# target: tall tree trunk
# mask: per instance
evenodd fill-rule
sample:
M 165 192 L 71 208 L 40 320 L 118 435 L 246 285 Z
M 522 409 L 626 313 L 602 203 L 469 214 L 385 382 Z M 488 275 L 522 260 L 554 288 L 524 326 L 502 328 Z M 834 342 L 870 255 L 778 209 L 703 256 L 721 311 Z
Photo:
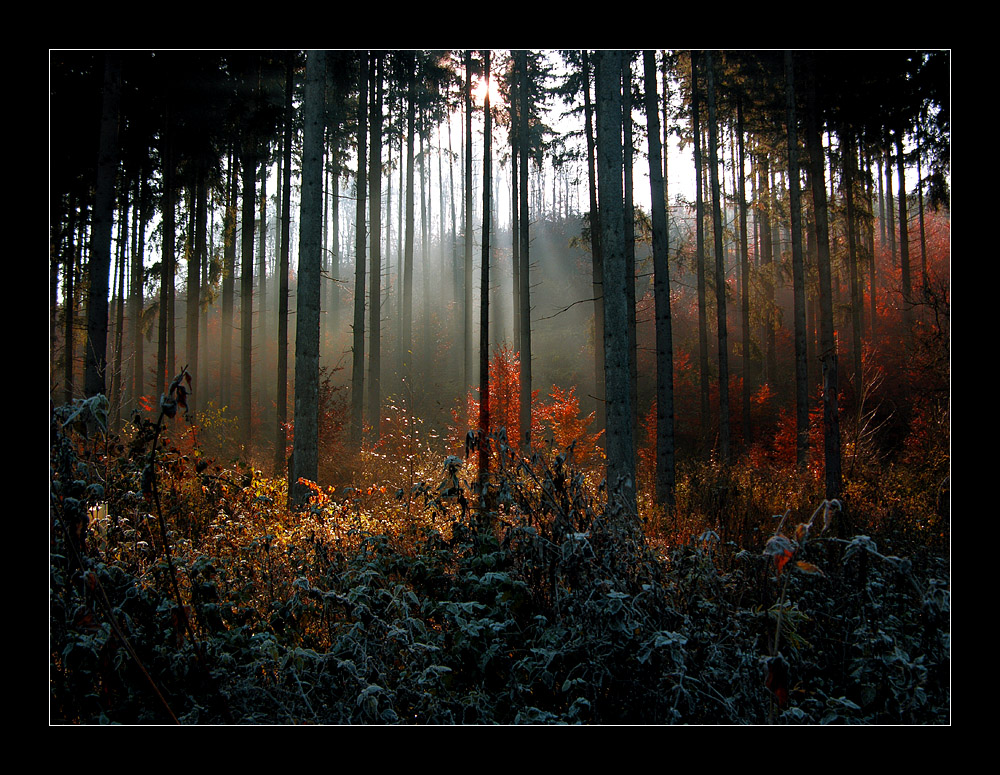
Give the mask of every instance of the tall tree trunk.
M 513 324 L 513 341 L 515 350 L 520 354 L 521 342 L 520 319 L 520 211 L 519 202 L 520 190 L 519 161 L 521 150 L 519 115 L 524 109 L 521 100 L 520 67 L 518 54 L 514 51 L 514 73 L 510 88 L 510 129 L 509 134 L 511 142 L 511 193 L 512 271 Z
M 693 153 L 695 169 L 696 193 L 696 241 L 698 325 L 700 391 L 700 414 L 701 438 L 703 443 L 707 442 L 709 432 L 710 410 L 709 357 L 708 339 L 705 241 L 704 234 L 704 199 L 702 181 L 702 160 L 700 118 L 700 97 L 698 89 L 698 53 L 691 51 L 691 115 L 694 146 Z
M 338 167 L 338 157 L 335 151 L 330 150 L 331 166 L 330 194 L 331 198 L 330 217 L 331 221 L 330 234 L 331 252 L 330 256 L 331 276 L 329 300 L 329 325 L 335 333 L 339 333 L 341 320 L 341 287 L 340 270 L 341 266 L 340 239 L 340 199 L 341 177 Z
M 381 157 L 382 146 L 383 72 L 382 55 L 377 53 L 372 56 L 371 66 L 372 90 L 371 122 L 370 203 L 370 271 L 369 331 L 370 343 L 368 391 L 368 424 L 371 428 L 372 440 L 378 441 L 381 411 L 381 249 L 382 228 L 381 217 L 382 200 L 381 179 L 382 162 Z
M 129 205 L 127 199 L 127 193 L 123 189 L 122 200 L 119 210 L 119 219 L 117 281 L 117 301 L 115 309 L 116 320 L 114 328 L 115 336 L 113 379 L 110 392 L 113 414 L 113 427 L 117 430 L 121 428 L 122 408 L 125 400 L 122 370 L 124 327 L 125 287 L 126 267 L 128 256 L 127 246 L 128 242 Z
M 631 62 L 633 51 L 624 51 L 622 58 L 622 109 L 623 131 L 622 145 L 623 151 L 623 196 L 625 251 L 625 268 L 629 281 L 626 286 L 626 301 L 628 312 L 628 345 L 631 417 L 633 444 L 638 440 L 638 392 L 636 314 L 635 273 L 635 222 L 633 180 L 633 163 L 632 80 Z
M 594 347 L 596 421 L 595 426 L 598 431 L 604 429 L 606 423 L 604 359 L 604 338 L 603 265 L 600 238 L 601 233 L 598 208 L 595 135 L 593 123 L 594 112 L 590 95 L 591 71 L 589 53 L 585 49 L 582 54 L 585 115 L 585 126 L 587 146 L 588 181 L 590 211 L 589 215 L 590 223 L 591 249 L 593 278 L 592 282 L 594 301 L 594 327 L 593 331 Z
M 515 311 L 515 318 L 519 320 L 520 346 L 520 440 L 526 453 L 531 449 L 532 352 L 530 309 L 530 286 L 528 181 L 530 150 L 529 117 L 531 103 L 528 70 L 527 52 L 522 50 L 517 53 L 520 76 L 519 138 L 520 152 L 518 205 L 520 209 L 518 237 L 519 241 L 518 258 L 519 263 L 518 280 L 520 286 L 518 297 L 519 309 Z
M 908 348 L 912 344 L 913 324 L 913 306 L 912 287 L 909 245 L 907 201 L 905 178 L 905 160 L 902 143 L 902 131 L 895 131 L 895 140 L 898 180 L 899 178 L 899 203 L 898 207 L 900 238 L 899 242 L 903 305 L 904 338 Z
M 853 382 L 856 402 L 860 402 L 862 394 L 862 319 L 863 301 L 860 283 L 858 251 L 857 218 L 854 192 L 856 176 L 855 172 L 856 148 L 854 139 L 845 130 L 842 145 L 843 184 L 845 192 L 846 214 L 848 237 L 848 270 L 851 300 L 852 342 L 851 350 L 853 370 Z
M 234 321 L 237 214 L 236 198 L 237 176 L 237 161 L 235 152 L 230 148 L 229 157 L 224 230 L 224 263 L 222 285 L 222 308 L 220 356 L 220 404 L 223 409 L 232 403 L 232 366 L 233 362 L 232 349 L 232 341 Z
M 284 123 L 282 157 L 280 244 L 278 275 L 278 311 L 275 446 L 274 470 L 277 477 L 286 475 L 287 467 L 288 361 L 288 334 L 289 290 L 288 281 L 290 258 L 290 216 L 292 136 L 295 130 L 293 101 L 294 81 L 294 55 L 289 53 L 285 60 L 286 73 Z M 320 162 L 322 171 L 322 149 Z
M 621 51 L 602 51 L 597 58 L 598 131 L 597 136 L 599 191 L 599 206 L 604 267 L 605 326 L 604 330 L 607 437 L 607 478 L 610 498 L 615 493 L 621 497 L 627 514 L 635 515 L 635 461 L 632 435 L 628 335 L 627 283 L 635 280 L 627 276 L 625 261 L 622 132 Z
M 772 224 L 773 202 L 771 191 L 770 159 L 766 150 L 761 151 L 758 173 L 759 177 L 760 223 L 760 274 L 763 290 L 761 341 L 762 356 L 761 363 L 763 382 L 773 385 L 777 376 L 773 370 L 772 355 L 775 339 L 774 303 L 774 249 Z
M 243 177 L 243 190 L 241 236 L 240 328 L 241 340 L 240 347 L 241 353 L 240 410 L 239 417 L 244 454 L 249 454 L 252 437 L 252 373 L 253 309 L 253 268 L 256 179 L 256 139 L 248 133 L 242 139 L 242 152 L 241 165 Z
M 491 197 L 491 137 L 492 131 L 489 89 L 485 88 L 484 102 L 483 195 L 480 308 L 479 379 L 480 408 L 479 425 L 479 486 L 482 499 L 486 499 L 489 470 L 489 434 L 490 412 L 489 379 L 489 304 Z M 490 50 L 485 50 L 483 71 L 488 85 L 490 77 Z
M 269 144 L 264 147 L 260 171 L 259 223 L 257 267 L 257 285 L 258 313 L 257 338 L 259 342 L 259 354 L 257 365 L 259 391 L 264 392 L 264 386 L 267 380 L 265 376 L 269 373 L 268 367 L 267 346 L 269 328 L 267 322 L 267 266 L 266 255 L 267 233 L 267 182 L 269 175 L 269 161 L 270 149 Z M 259 401 L 263 410 L 269 404 L 266 400 Z
M 78 206 L 74 199 L 70 197 L 64 274 L 64 347 L 63 376 L 64 402 L 71 403 L 74 397 L 74 359 L 75 337 L 76 294 L 76 269 L 81 240 L 77 233 L 78 220 L 77 215 Z
M 473 154 L 472 143 L 472 114 L 473 110 L 472 89 L 472 51 L 467 49 L 465 56 L 465 181 L 464 189 L 465 205 L 464 229 L 465 233 L 464 255 L 465 279 L 464 367 L 465 389 L 469 389 L 474 383 L 473 339 L 474 280 L 473 275 L 473 252 L 474 236 L 473 231 L 474 205 L 472 197 Z M 409 201 L 412 201 L 412 194 L 408 192 Z
M 412 390 L 413 343 L 412 338 L 413 306 L 413 281 L 415 210 L 415 183 L 414 178 L 415 168 L 414 149 L 416 126 L 416 61 L 411 54 L 408 73 L 407 138 L 406 165 L 405 241 L 403 275 L 403 290 L 400 351 L 401 365 L 400 371 L 404 386 L 404 392 Z
M 367 187 L 368 79 L 368 54 L 363 54 L 359 66 L 359 90 L 357 148 L 358 164 L 356 180 L 355 302 L 353 324 L 353 360 L 352 373 L 350 439 L 353 448 L 359 448 L 362 440 L 365 339 L 364 334 L 366 241 L 367 237 L 365 216 Z
M 94 209 L 92 214 L 91 241 L 88 280 L 87 331 L 84 383 L 85 395 L 89 397 L 107 393 L 106 380 L 109 301 L 109 279 L 116 179 L 118 164 L 118 133 L 121 77 L 121 63 L 119 54 L 111 51 L 105 55 L 103 97 Z
M 194 248 L 188 266 L 187 321 L 187 345 L 186 360 L 196 368 L 199 361 L 200 340 L 201 284 L 202 265 L 206 262 L 208 190 L 205 170 L 200 164 L 197 173 L 194 208 L 195 231 L 194 238 Z M 188 415 L 193 418 L 195 414 L 195 403 L 198 393 L 194 392 L 188 399 Z M 202 381 L 203 388 L 207 386 L 207 374 L 196 374 Z
M 884 166 L 885 182 L 885 194 L 887 218 L 886 233 L 888 237 L 892 262 L 893 267 L 898 266 L 896 242 L 895 217 L 895 212 L 892 182 L 892 171 L 891 154 L 887 147 L 885 153 L 885 162 Z M 889 138 L 887 134 L 886 141 L 887 146 L 889 145 Z
M 741 302 L 740 306 L 743 361 L 743 385 L 742 406 L 744 433 L 744 446 L 749 447 L 753 439 L 753 432 L 751 416 L 751 389 L 753 381 L 751 351 L 750 278 L 750 265 L 748 240 L 747 203 L 745 185 L 746 172 L 745 159 L 745 138 L 742 105 L 742 97 L 737 103 L 738 168 L 739 221 L 741 253 Z
M 316 481 L 318 474 L 318 431 L 320 308 L 320 271 L 322 264 L 322 225 L 323 129 L 326 53 L 322 51 L 311 51 L 307 54 L 300 227 L 299 260 L 296 323 L 294 413 L 295 431 L 288 489 L 290 506 L 300 506 L 307 503 L 310 491 L 300 480 Z
M 175 215 L 174 162 L 172 148 L 172 135 L 170 109 L 168 104 L 161 150 L 163 162 L 163 179 L 161 200 L 162 236 L 162 247 L 158 331 L 156 392 L 160 395 L 164 394 L 169 380 L 173 378 L 173 360 L 169 345 L 173 324 L 173 297 L 175 246 Z
M 713 224 L 715 255 L 715 278 L 718 338 L 719 384 L 719 450 L 721 460 L 727 464 L 730 459 L 730 418 L 729 395 L 729 353 L 727 323 L 726 291 L 727 287 L 724 256 L 718 162 L 718 139 L 714 77 L 714 58 L 711 52 L 705 52 L 709 119 L 709 138 L 710 174 L 712 193 Z
M 838 401 L 838 372 L 836 342 L 833 315 L 831 265 L 823 148 L 816 101 L 815 72 L 811 69 L 808 89 L 807 138 L 811 167 L 811 182 L 813 194 L 820 293 L 820 315 L 821 335 L 820 356 L 823 374 L 825 487 L 826 499 L 839 499 L 841 492 L 841 470 Z
M 670 512 L 674 510 L 676 485 L 675 469 L 672 327 L 671 322 L 667 208 L 661 155 L 660 130 L 658 114 L 655 51 L 645 50 L 643 54 L 645 99 L 650 177 L 655 319 L 656 365 L 656 405 L 657 409 L 655 486 L 656 500 Z
M 144 337 L 142 329 L 142 316 L 144 305 L 144 273 L 145 227 L 148 220 L 146 204 L 147 198 L 145 174 L 143 171 L 140 182 L 136 183 L 136 203 L 135 210 L 138 216 L 134 237 L 135 245 L 131 270 L 130 317 L 132 328 L 133 360 L 132 389 L 132 400 L 136 403 L 143 394 L 144 376 Z
M 800 471 L 804 471 L 808 462 L 809 427 L 808 367 L 806 341 L 806 290 L 802 238 L 800 182 L 794 56 L 792 52 L 785 52 L 787 137 L 789 165 L 789 190 L 793 283 L 793 306 L 794 326 L 797 464 Z

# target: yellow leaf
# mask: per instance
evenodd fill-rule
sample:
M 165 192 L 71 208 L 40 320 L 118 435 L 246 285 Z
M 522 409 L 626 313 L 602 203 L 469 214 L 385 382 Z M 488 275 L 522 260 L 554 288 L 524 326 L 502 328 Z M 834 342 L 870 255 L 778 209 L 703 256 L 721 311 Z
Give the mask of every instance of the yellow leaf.
M 812 574 L 825 575 L 819 567 L 811 563 L 803 561 L 797 561 L 796 566 L 804 572 Z

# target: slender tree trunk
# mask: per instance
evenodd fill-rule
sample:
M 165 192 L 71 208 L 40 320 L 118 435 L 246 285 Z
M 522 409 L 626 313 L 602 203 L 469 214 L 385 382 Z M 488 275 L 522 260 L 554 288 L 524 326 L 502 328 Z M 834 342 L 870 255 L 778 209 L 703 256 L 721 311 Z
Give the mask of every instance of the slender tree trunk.
M 846 214 L 848 237 L 848 269 L 851 299 L 852 342 L 853 382 L 856 401 L 860 402 L 862 394 L 862 321 L 863 300 L 860 283 L 859 271 L 857 221 L 854 191 L 856 150 L 854 140 L 845 130 L 842 152 L 843 182 L 845 192 Z
M 373 442 L 378 440 L 381 412 L 381 241 L 382 234 L 381 213 L 382 204 L 381 172 L 383 89 L 382 83 L 383 75 L 382 55 L 377 53 L 372 56 L 371 66 L 372 86 L 371 130 L 370 216 L 371 241 L 370 252 L 370 272 L 369 330 L 370 342 L 368 392 L 368 424 L 371 428 Z
M 694 142 L 694 158 L 696 185 L 696 230 L 697 272 L 698 330 L 700 387 L 700 412 L 701 434 L 703 444 L 707 441 L 709 433 L 710 412 L 709 356 L 708 339 L 705 240 L 704 233 L 704 199 L 702 187 L 702 158 L 700 120 L 699 111 L 700 96 L 698 90 L 697 65 L 698 53 L 691 51 L 691 76 L 692 86 L 691 103 L 692 131 Z
M 590 211 L 589 215 L 593 279 L 592 283 L 594 300 L 594 327 L 593 331 L 594 347 L 596 420 L 595 425 L 598 432 L 606 427 L 605 412 L 604 338 L 603 265 L 600 240 L 601 232 L 598 207 L 595 136 L 593 116 L 594 112 L 590 95 L 591 70 L 588 52 L 583 50 L 583 76 L 585 112 L 585 126 L 587 146 L 588 182 Z
M 809 427 L 808 367 L 806 345 L 806 292 L 802 237 L 800 183 L 794 57 L 793 52 L 785 52 L 786 100 L 790 212 L 793 284 L 793 299 L 797 446 L 797 464 L 800 471 L 805 470 L 808 462 Z
M 627 514 L 635 515 L 635 466 L 632 434 L 628 337 L 627 283 L 635 279 L 627 277 L 624 237 L 623 159 L 621 144 L 622 130 L 621 51 L 602 51 L 597 58 L 598 131 L 597 138 L 599 185 L 599 201 L 604 271 L 605 326 L 604 331 L 607 422 L 607 475 L 609 495 L 617 494 L 622 498 Z
M 836 343 L 833 316 L 831 265 L 826 191 L 825 184 L 824 157 L 815 92 L 815 72 L 810 72 L 811 77 L 808 90 L 807 139 L 811 165 L 811 184 L 813 193 L 820 292 L 820 315 L 821 335 L 820 356 L 823 373 L 824 440 L 826 498 L 839 499 L 841 495 L 841 470 L 838 401 L 838 375 Z
M 76 268 L 81 241 L 77 233 L 77 203 L 71 198 L 69 209 L 64 275 L 64 349 L 63 374 L 64 402 L 71 403 L 74 397 L 74 363 L 76 296 Z
M 415 213 L 415 183 L 414 179 L 415 167 L 414 151 L 416 124 L 415 106 L 416 100 L 416 61 L 412 58 L 409 64 L 408 104 L 407 109 L 406 194 L 404 267 L 403 272 L 402 331 L 400 348 L 401 366 L 401 375 L 406 391 L 412 390 L 413 343 L 412 338 L 413 304 L 413 280 Z
M 115 51 L 105 54 L 103 98 L 97 175 L 91 231 L 91 244 L 88 279 L 87 332 L 84 383 L 85 395 L 89 397 L 107 393 L 106 380 L 109 307 L 109 279 L 116 179 L 118 164 L 118 135 L 121 71 L 120 57 Z
M 243 177 L 243 191 L 241 237 L 240 329 L 241 343 L 240 424 L 244 454 L 249 454 L 252 437 L 252 373 L 253 309 L 253 267 L 256 179 L 256 139 L 251 136 L 243 136 L 241 165 Z
M 520 345 L 520 414 L 519 419 L 521 442 L 525 451 L 529 452 L 531 445 L 532 354 L 532 345 L 530 311 L 530 286 L 528 180 L 530 151 L 529 116 L 531 103 L 528 70 L 527 52 L 522 50 L 517 53 L 520 75 L 519 142 L 520 146 L 519 189 L 518 205 L 520 209 L 518 234 L 519 242 L 518 259 L 519 263 L 518 280 L 520 287 L 518 295 L 519 310 L 515 310 L 515 318 L 519 319 Z
M 919 226 L 921 257 L 921 288 L 927 292 L 929 282 L 928 273 L 924 203 L 923 190 L 923 183 L 921 159 L 922 153 L 920 129 L 918 127 L 917 136 L 917 183 Z
M 656 405 L 657 409 L 655 486 L 656 500 L 670 512 L 674 510 L 676 485 L 675 469 L 672 327 L 671 323 L 667 209 L 661 155 L 660 130 L 658 114 L 655 51 L 643 51 L 644 76 L 650 177 L 655 319 L 656 365 Z
M 291 157 L 294 128 L 293 96 L 294 86 L 294 55 L 286 54 L 285 104 L 282 161 L 280 244 L 278 279 L 278 309 L 275 446 L 275 475 L 280 477 L 286 474 L 287 470 L 288 358 L 288 336 L 289 288 L 288 281 L 290 258 Z M 322 149 L 320 164 L 322 170 Z
M 193 250 L 188 268 L 187 319 L 187 345 L 186 360 L 196 368 L 199 361 L 200 341 L 200 324 L 201 290 L 200 283 L 203 265 L 207 260 L 207 228 L 208 188 L 204 169 L 199 166 L 197 173 L 194 208 L 195 229 Z M 195 415 L 195 403 L 200 390 L 192 393 L 188 398 L 188 415 L 193 419 Z M 202 379 L 202 388 L 207 387 L 207 375 L 194 374 Z
M 892 169 L 891 156 L 890 151 L 886 149 L 884 170 L 885 176 L 885 193 L 887 216 L 888 222 L 886 228 L 891 255 L 892 263 L 894 267 L 898 266 L 896 239 L 895 214 L 895 209 L 892 182 Z M 890 141 L 887 135 L 887 144 Z
M 474 383 L 473 334 L 474 287 L 473 278 L 473 212 L 472 186 L 473 164 L 472 137 L 472 114 L 473 110 L 472 91 L 472 51 L 467 49 L 465 56 L 465 181 L 464 189 L 465 205 L 465 251 L 464 255 L 465 279 L 464 369 L 465 389 L 469 389 Z M 412 194 L 408 192 L 409 201 L 412 201 Z
M 868 233 L 869 253 L 868 257 L 869 287 L 869 335 L 872 346 L 876 343 L 877 317 L 876 252 L 875 248 L 874 221 L 874 200 L 873 183 L 870 175 L 866 176 L 869 182 L 868 191 L 869 213 Z M 878 190 L 879 206 L 881 212 L 882 204 L 881 174 L 879 174 Z M 870 151 L 866 150 L 865 165 L 870 174 L 871 167 L 871 158 Z M 881 238 L 883 243 L 885 239 L 884 232 L 884 219 L 880 213 L 879 221 L 882 232 Z
M 226 211 L 225 215 L 224 260 L 222 287 L 222 308 L 220 356 L 220 402 L 223 409 L 232 403 L 232 340 L 234 320 L 237 213 L 236 200 L 237 170 L 237 162 L 235 154 L 231 148 L 229 155 Z
M 267 182 L 269 174 L 269 160 L 270 148 L 268 144 L 264 149 L 260 172 L 259 230 L 258 238 L 257 276 L 258 326 L 257 324 L 259 354 L 257 366 L 259 390 L 264 393 L 265 376 L 269 373 L 267 361 L 267 347 L 269 327 L 267 323 L 267 266 L 266 255 L 267 233 Z M 267 406 L 268 401 L 260 401 L 262 408 Z
M 520 353 L 521 343 L 520 318 L 520 221 L 519 200 L 520 190 L 519 161 L 521 150 L 519 115 L 525 109 L 521 102 L 520 67 L 518 53 L 514 52 L 514 75 L 510 88 L 510 123 L 511 155 L 511 207 L 513 302 L 513 339 L 515 351 Z
M 367 183 L 368 85 L 368 55 L 363 53 L 359 66 L 359 92 L 357 146 L 358 166 L 356 180 L 355 300 L 353 324 L 353 360 L 352 373 L 350 439 L 353 448 L 360 448 L 362 437 L 364 387 L 365 332 L 364 332 L 366 252 L 366 222 L 365 218 Z
M 907 201 L 905 178 L 905 162 L 902 143 L 902 131 L 896 131 L 895 138 L 897 169 L 899 184 L 899 200 L 900 260 L 902 287 L 904 336 L 908 348 L 912 344 L 913 324 L 913 306 L 912 287 L 909 245 Z
M 307 503 L 310 491 L 300 480 L 316 481 L 318 474 L 318 431 L 320 308 L 320 271 L 322 264 L 322 226 L 323 126 L 326 56 L 324 51 L 310 51 L 307 55 L 303 153 L 298 282 L 296 317 L 294 438 L 288 490 L 290 506 L 301 506 Z
M 121 426 L 122 408 L 124 401 L 124 381 L 122 375 L 122 358 L 125 293 L 126 264 L 128 259 L 129 207 L 126 192 L 122 191 L 119 215 L 117 249 L 117 292 L 116 296 L 114 335 L 115 344 L 113 349 L 114 365 L 111 371 L 112 379 L 109 392 L 112 408 L 112 427 L 118 430 Z
M 170 114 L 168 105 L 161 151 L 163 163 L 162 211 L 162 247 L 160 301 L 158 328 L 157 371 L 155 387 L 157 393 L 161 395 L 165 392 L 168 380 L 174 378 L 166 376 L 173 371 L 173 362 L 168 342 L 173 324 L 173 294 L 175 247 L 175 214 L 174 165 L 173 159 Z
M 136 183 L 136 203 L 135 210 L 138 216 L 134 237 L 136 247 L 133 256 L 131 276 L 130 315 L 132 326 L 133 360 L 132 389 L 132 400 L 136 403 L 143 394 L 144 376 L 144 338 L 142 328 L 142 316 L 144 305 L 144 271 L 145 227 L 147 222 L 145 182 L 144 172 L 142 182 Z
M 492 130 L 489 92 L 488 87 L 485 91 L 484 106 L 483 196 L 480 309 L 479 378 L 480 410 L 479 423 L 479 485 L 482 498 L 486 499 L 489 470 L 489 435 L 490 413 L 489 378 L 489 289 L 490 271 L 491 181 L 491 138 Z M 490 50 L 485 50 L 484 55 L 484 76 L 489 83 L 490 73 Z
M 330 232 L 331 252 L 330 256 L 331 276 L 329 300 L 329 325 L 335 333 L 339 333 L 341 321 L 341 285 L 340 272 L 341 264 L 340 241 L 340 199 L 341 177 L 338 167 L 338 155 L 331 150 L 332 163 L 331 179 L 330 183 L 331 201 L 330 215 L 331 223 Z
M 709 121 L 709 137 L 710 175 L 712 191 L 713 223 L 715 254 L 715 276 L 718 340 L 719 382 L 719 450 L 721 460 L 726 463 L 730 462 L 730 418 L 729 395 L 729 353 L 727 323 L 726 280 L 723 240 L 717 147 L 718 141 L 714 78 L 714 59 L 711 52 L 705 52 L 706 63 Z
M 622 72 L 623 168 L 623 196 L 626 275 L 630 278 L 626 286 L 626 301 L 628 312 L 628 346 L 630 382 L 630 400 L 633 444 L 638 441 L 638 392 L 636 314 L 635 271 L 635 224 L 633 174 L 633 159 L 632 84 L 631 62 L 633 51 L 624 51 L 622 58 Z
M 753 440 L 753 431 L 751 415 L 751 390 L 753 381 L 751 351 L 750 278 L 750 265 L 748 240 L 747 203 L 745 187 L 746 168 L 745 163 L 745 141 L 742 104 L 741 98 L 737 106 L 739 220 L 741 252 L 741 326 L 743 361 L 743 383 L 742 406 L 744 433 L 744 446 L 749 447 Z

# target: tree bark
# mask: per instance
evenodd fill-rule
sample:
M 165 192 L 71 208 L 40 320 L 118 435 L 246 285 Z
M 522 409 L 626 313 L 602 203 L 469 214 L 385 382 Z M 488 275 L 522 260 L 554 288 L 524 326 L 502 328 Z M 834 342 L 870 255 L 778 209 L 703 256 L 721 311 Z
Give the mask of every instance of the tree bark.
M 597 63 L 598 131 L 597 137 L 599 188 L 599 206 L 603 252 L 605 325 L 604 329 L 607 438 L 607 475 L 609 498 L 619 495 L 628 514 L 635 515 L 635 466 L 632 434 L 628 337 L 627 283 L 634 279 L 627 276 L 625 255 L 622 136 L 621 51 L 603 51 L 598 54 Z
M 464 255 L 465 278 L 464 329 L 464 367 L 465 389 L 470 389 L 474 382 L 473 337 L 474 284 L 473 279 L 473 209 L 474 205 L 472 197 L 473 185 L 472 114 L 473 110 L 472 91 L 472 52 L 468 49 L 465 53 L 465 174 L 464 181 L 465 212 L 464 225 L 465 234 Z M 408 195 L 412 201 L 412 193 L 408 192 Z M 410 153 L 412 160 L 412 149 Z
M 804 471 L 808 462 L 809 425 L 808 384 L 808 367 L 806 345 L 806 296 L 801 219 L 800 174 L 798 150 L 798 134 L 794 56 L 792 52 L 785 52 L 787 145 L 788 143 L 790 216 L 792 251 L 795 369 L 796 421 L 797 434 L 796 457 L 799 470 Z
M 668 251 L 668 223 L 661 150 L 657 92 L 655 52 L 648 50 L 643 52 L 645 104 L 646 110 L 650 177 L 655 319 L 656 365 L 656 403 L 657 411 L 655 488 L 656 500 L 670 512 L 674 510 L 676 485 L 675 468 L 672 328 L 670 302 L 670 285 Z
M 371 116 L 371 145 L 369 213 L 370 227 L 370 265 L 369 338 L 370 344 L 367 394 L 368 400 L 368 421 L 373 441 L 378 441 L 381 412 L 381 246 L 382 225 L 381 221 L 382 193 L 381 187 L 382 177 L 381 170 L 383 90 L 383 55 L 374 53 L 371 62 L 372 95 Z
M 726 292 L 727 287 L 723 243 L 718 162 L 718 137 L 714 75 L 714 58 L 711 52 L 706 52 L 706 62 L 709 123 L 709 147 L 715 257 L 715 277 L 719 374 L 719 455 L 723 463 L 730 462 L 730 418 L 729 395 L 729 357 Z
M 838 371 L 836 343 L 833 316 L 833 305 L 827 198 L 825 183 L 824 157 L 816 97 L 815 72 L 811 70 L 807 93 L 807 144 L 810 156 L 812 194 L 813 193 L 820 294 L 820 319 L 821 333 L 820 354 L 823 384 L 825 483 L 826 499 L 839 499 L 841 492 L 841 470 L 838 404 Z
M 284 476 L 287 471 L 287 463 L 288 365 L 288 332 L 289 292 L 288 279 L 290 259 L 290 216 L 292 136 L 295 130 L 293 120 L 294 54 L 286 54 L 286 71 L 284 125 L 282 155 L 281 209 L 280 230 L 280 246 L 278 276 L 278 308 L 275 449 L 274 467 L 276 476 Z
M 240 425 L 244 454 L 249 454 L 252 436 L 252 373 L 253 309 L 253 267 L 257 154 L 255 138 L 247 132 L 242 139 L 242 151 L 241 165 L 243 177 L 243 190 L 241 236 L 240 328 L 241 340 Z
M 307 53 L 304 134 L 303 143 L 297 314 L 296 319 L 294 437 L 289 489 L 289 506 L 304 506 L 307 502 L 311 490 L 299 480 L 316 481 L 318 473 L 318 415 L 320 316 L 320 271 L 322 264 L 322 197 L 323 129 L 326 53 L 322 51 L 311 51 Z
M 486 499 L 489 470 L 489 434 L 490 412 L 489 379 L 489 308 L 491 193 L 491 138 L 492 130 L 489 91 L 488 87 L 485 91 L 484 104 L 483 196 L 480 309 L 479 382 L 480 404 L 478 451 L 479 455 L 479 486 L 482 499 Z M 490 72 L 490 50 L 485 50 L 484 55 L 484 76 L 489 84 Z
M 106 379 L 109 306 L 109 279 L 116 179 L 118 164 L 118 134 L 121 76 L 121 63 L 119 54 L 110 52 L 105 55 L 103 99 L 94 206 L 92 216 L 87 315 L 87 342 L 85 352 L 84 390 L 87 397 L 107 393 Z
M 704 234 L 704 200 L 702 182 L 702 161 L 700 115 L 700 96 L 698 91 L 697 64 L 698 57 L 697 52 L 691 51 L 691 80 L 692 84 L 691 103 L 692 130 L 694 145 L 693 153 L 695 169 L 696 191 L 696 243 L 698 320 L 699 363 L 700 385 L 700 413 L 701 435 L 703 443 L 707 441 L 709 433 L 710 412 L 709 359 L 707 313 L 707 300 Z
M 367 189 L 368 77 L 368 54 L 363 54 L 359 66 L 359 91 L 357 145 L 358 166 L 356 177 L 355 285 L 353 328 L 353 354 L 351 400 L 351 418 L 349 432 L 351 446 L 356 449 L 360 448 L 362 437 L 364 389 L 365 336 L 364 327 L 365 299 L 366 245 L 367 235 L 365 214 Z
M 517 53 L 520 75 L 520 103 L 519 120 L 520 153 L 519 184 L 520 190 L 518 200 L 520 211 L 519 221 L 518 280 L 520 287 L 518 295 L 519 310 L 515 310 L 515 318 L 519 319 L 520 347 L 520 440 L 526 453 L 531 449 L 532 347 L 530 309 L 530 259 L 528 183 L 530 151 L 529 118 L 531 107 L 531 93 L 529 81 L 527 52 L 522 50 Z
M 606 423 L 604 359 L 604 346 L 603 335 L 604 327 L 603 266 L 600 237 L 601 233 L 598 206 L 595 136 L 593 115 L 594 111 L 590 95 L 591 68 L 589 54 L 584 50 L 582 56 L 586 138 L 587 144 L 588 184 L 590 209 L 589 213 L 593 278 L 592 282 L 594 301 L 594 327 L 593 331 L 595 379 L 595 430 L 599 431 L 605 428 Z

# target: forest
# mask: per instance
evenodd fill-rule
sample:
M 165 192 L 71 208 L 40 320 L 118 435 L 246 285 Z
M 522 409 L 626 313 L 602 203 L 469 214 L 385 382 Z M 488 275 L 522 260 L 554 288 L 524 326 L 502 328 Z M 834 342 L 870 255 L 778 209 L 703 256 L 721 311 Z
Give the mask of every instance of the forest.
M 49 50 L 49 725 L 951 725 L 950 51 L 944 50 Z

